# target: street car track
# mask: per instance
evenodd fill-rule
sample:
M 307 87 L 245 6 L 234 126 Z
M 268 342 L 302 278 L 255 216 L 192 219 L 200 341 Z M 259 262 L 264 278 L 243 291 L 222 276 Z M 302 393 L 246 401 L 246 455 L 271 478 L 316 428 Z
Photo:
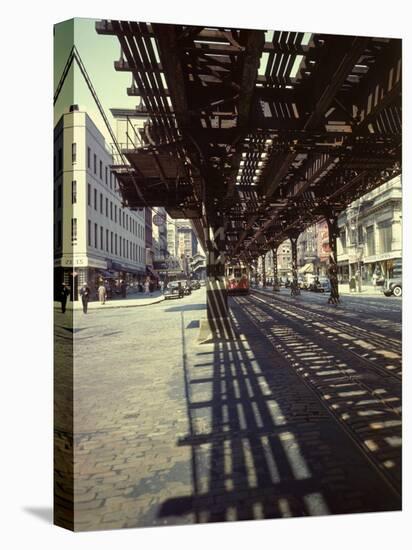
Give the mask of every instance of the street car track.
M 395 339 L 374 331 L 373 335 L 364 328 L 358 326 L 354 327 L 346 321 L 339 320 L 332 318 L 333 313 L 328 311 L 322 311 L 322 313 L 318 313 L 307 307 L 307 304 L 298 304 L 281 298 L 270 296 L 264 291 L 255 290 L 254 293 L 258 293 L 266 297 L 266 301 L 253 294 L 253 298 L 261 301 L 274 308 L 281 314 L 279 302 L 292 312 L 297 312 L 313 323 L 317 322 L 324 324 L 327 320 L 325 316 L 332 321 L 331 326 L 355 338 L 363 338 L 378 348 L 382 348 L 383 342 L 386 351 L 401 356 L 402 352 L 402 347 L 400 342 Z M 369 366 L 384 369 L 385 374 L 393 377 L 398 380 L 402 380 L 402 376 L 401 367 L 394 372 L 379 366 L 377 362 L 373 361 L 345 346 L 344 350 L 350 352 L 355 356 Z
M 398 426 L 391 432 L 401 436 L 400 415 L 386 399 L 381 399 L 374 389 L 370 387 L 357 377 L 348 372 L 347 368 L 340 367 L 336 362 L 321 368 L 328 369 L 332 372 L 339 371 L 338 380 L 329 382 L 324 379 L 320 381 L 308 371 L 307 365 L 295 358 L 289 349 L 301 342 L 309 350 L 319 347 L 315 343 L 311 346 L 304 341 L 309 339 L 297 333 L 289 326 L 272 326 L 270 333 L 265 327 L 267 320 L 263 317 L 267 314 L 260 303 L 256 304 L 256 297 L 249 296 L 244 298 L 235 298 L 235 302 L 241 306 L 244 313 L 256 328 L 266 336 L 277 351 L 287 359 L 293 369 L 306 386 L 312 390 L 326 409 L 345 432 L 357 446 L 360 451 L 379 474 L 384 481 L 399 498 L 401 497 L 401 485 L 400 478 L 397 474 L 400 470 L 401 456 L 398 449 L 389 447 L 384 449 L 377 445 L 378 452 L 374 452 L 372 432 L 379 442 L 385 440 L 386 433 L 383 429 L 379 439 L 379 434 L 366 426 L 371 421 L 348 420 L 350 408 L 343 412 L 339 404 L 342 400 L 339 396 L 338 386 L 343 386 L 342 382 L 345 378 L 350 386 L 356 385 L 361 391 L 369 393 L 369 401 L 363 396 L 364 402 L 376 402 L 376 398 L 380 401 L 379 416 L 380 422 Z M 321 355 L 321 350 L 327 358 L 327 351 L 319 349 L 317 354 Z M 391 462 L 395 465 L 392 470 L 386 468 Z M 336 385 L 335 394 L 329 390 Z M 261 300 L 265 306 L 271 308 L 268 303 Z M 288 339 L 294 342 L 288 346 Z M 264 316 L 259 318 L 259 314 Z

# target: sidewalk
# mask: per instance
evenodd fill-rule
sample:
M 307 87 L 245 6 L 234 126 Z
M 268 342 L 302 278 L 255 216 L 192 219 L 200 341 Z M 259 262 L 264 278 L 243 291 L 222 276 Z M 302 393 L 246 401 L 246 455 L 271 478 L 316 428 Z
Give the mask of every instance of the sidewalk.
M 152 305 L 160 302 L 164 300 L 164 295 L 159 291 L 154 291 L 151 296 L 148 296 L 143 293 L 135 293 L 131 294 L 125 298 L 116 297 L 115 299 L 111 299 L 106 301 L 105 305 L 100 304 L 99 300 L 90 301 L 88 305 L 88 310 L 134 307 L 138 307 Z M 82 310 L 82 303 L 80 299 L 75 302 L 68 301 L 67 303 L 66 310 Z M 60 309 L 61 307 L 60 302 L 54 301 L 54 309 Z

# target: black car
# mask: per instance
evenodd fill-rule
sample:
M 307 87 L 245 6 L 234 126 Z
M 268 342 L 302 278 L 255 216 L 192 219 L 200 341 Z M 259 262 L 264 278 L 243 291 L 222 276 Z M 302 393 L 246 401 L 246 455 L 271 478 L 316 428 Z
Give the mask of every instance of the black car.
M 190 282 L 190 287 L 193 291 L 194 290 L 200 289 L 200 282 L 198 280 L 194 280 Z
M 164 291 L 164 298 L 167 299 L 183 298 L 184 293 L 183 290 L 183 286 L 179 286 L 179 284 L 175 282 L 172 282 L 167 285 L 167 287 Z

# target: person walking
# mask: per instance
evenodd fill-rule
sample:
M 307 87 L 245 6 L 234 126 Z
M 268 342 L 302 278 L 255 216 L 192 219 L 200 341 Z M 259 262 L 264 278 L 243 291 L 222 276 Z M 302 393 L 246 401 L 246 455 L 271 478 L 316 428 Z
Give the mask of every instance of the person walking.
M 145 294 L 146 295 L 150 294 L 149 293 L 150 288 L 150 284 L 149 279 L 146 279 L 144 284 Z
M 160 282 L 160 289 L 162 295 L 164 292 L 164 282 L 162 279 Z
M 123 298 L 126 298 L 127 292 L 127 286 L 126 281 L 122 280 L 121 283 L 121 294 Z
M 61 287 L 60 292 L 59 300 L 61 304 L 61 312 L 65 314 L 66 309 L 67 299 L 70 293 L 70 290 L 67 284 L 63 282 Z
M 105 305 L 107 294 L 106 288 L 103 282 L 101 282 L 98 288 L 98 294 L 99 300 L 101 305 Z
M 375 293 L 377 290 L 377 281 L 379 277 L 376 271 L 375 271 L 372 276 L 372 282 Z
M 81 297 L 83 307 L 83 311 L 86 315 L 87 314 L 88 304 L 90 292 L 90 290 L 86 282 L 85 282 L 81 288 L 79 292 L 79 293 Z

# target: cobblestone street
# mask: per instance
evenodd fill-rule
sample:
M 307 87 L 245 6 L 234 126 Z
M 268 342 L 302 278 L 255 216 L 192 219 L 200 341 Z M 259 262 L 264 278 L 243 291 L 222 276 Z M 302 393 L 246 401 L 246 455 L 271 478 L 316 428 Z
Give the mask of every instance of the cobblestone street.
M 253 291 L 249 296 L 230 298 L 233 323 L 239 336 L 237 341 L 198 345 L 199 320 L 206 316 L 204 288 L 181 300 L 167 301 L 147 307 L 91 311 L 86 315 L 75 310 L 74 350 L 75 520 L 77 530 L 105 529 L 141 526 L 395 510 L 400 510 L 401 438 L 400 327 L 402 302 L 396 298 L 346 296 L 340 308 L 325 305 L 326 297 L 307 293 L 293 299 L 284 291 L 276 294 L 269 291 Z M 56 324 L 62 326 L 68 319 L 56 312 Z

